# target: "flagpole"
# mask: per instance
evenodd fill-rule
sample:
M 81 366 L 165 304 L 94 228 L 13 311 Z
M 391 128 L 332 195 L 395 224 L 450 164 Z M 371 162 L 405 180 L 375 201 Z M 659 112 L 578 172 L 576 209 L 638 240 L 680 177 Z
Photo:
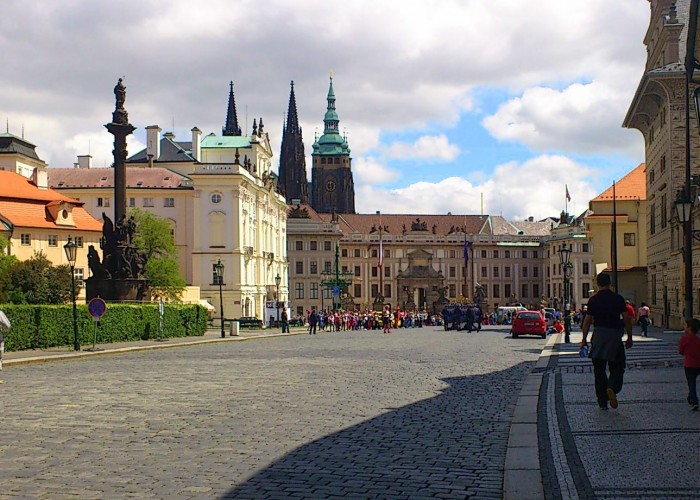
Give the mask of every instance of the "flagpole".
M 382 226 L 381 211 L 376 212 L 379 216 L 379 246 L 378 265 L 380 282 L 379 285 L 379 296 L 382 297 L 382 307 L 384 302 L 383 297 L 383 251 L 382 230 Z
M 466 220 L 467 218 L 465 213 L 464 220 L 464 251 L 465 253 L 464 258 L 465 262 L 464 267 L 464 287 L 463 296 L 466 299 L 468 291 L 467 279 L 468 277 L 468 257 L 467 234 L 467 227 Z
M 617 248 L 617 230 L 616 197 L 616 184 L 613 180 L 612 190 L 613 198 L 613 212 L 612 235 L 612 242 L 611 240 L 612 249 L 611 253 L 613 269 L 613 281 L 614 285 L 613 287 L 615 292 L 619 293 L 618 286 L 618 264 L 617 259 L 618 255 Z

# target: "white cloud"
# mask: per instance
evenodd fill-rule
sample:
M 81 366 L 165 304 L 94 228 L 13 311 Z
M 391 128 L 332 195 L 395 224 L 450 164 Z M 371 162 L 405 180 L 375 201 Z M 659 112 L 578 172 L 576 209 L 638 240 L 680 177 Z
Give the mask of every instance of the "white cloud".
M 384 184 L 401 178 L 401 173 L 391 169 L 382 164 L 372 157 L 361 157 L 353 159 L 353 175 L 356 184 Z
M 643 140 L 638 131 L 622 129 L 621 125 L 630 102 L 628 94 L 598 81 L 587 84 L 573 84 L 560 91 L 551 88 L 537 87 L 526 90 L 521 97 L 514 98 L 501 105 L 495 114 L 484 119 L 483 124 L 490 133 L 498 139 L 520 142 L 537 151 L 563 151 L 582 154 L 620 152 L 639 157 L 643 154 Z
M 359 185 L 356 191 L 356 205 L 360 213 L 371 213 L 377 210 L 387 213 L 425 213 L 435 214 L 458 213 L 477 214 L 482 213 L 482 198 L 483 202 L 483 214 L 500 215 L 513 220 L 523 220 L 530 216 L 540 219 L 550 216 L 557 216 L 565 207 L 565 186 L 567 185 L 572 198 L 569 208 L 570 213 L 581 212 L 587 207 L 588 200 L 598 194 L 598 188 L 592 185 L 589 179 L 596 178 L 594 170 L 561 156 L 542 155 L 522 163 L 511 162 L 498 166 L 493 177 L 477 185 L 462 177 L 450 177 L 434 183 L 422 181 L 401 188 L 383 189 L 370 185 Z
M 397 159 L 433 159 L 447 162 L 452 161 L 459 155 L 460 151 L 458 147 L 450 143 L 446 135 L 441 134 L 434 136 L 426 135 L 418 138 L 413 144 L 397 141 L 384 148 L 383 152 L 387 157 Z

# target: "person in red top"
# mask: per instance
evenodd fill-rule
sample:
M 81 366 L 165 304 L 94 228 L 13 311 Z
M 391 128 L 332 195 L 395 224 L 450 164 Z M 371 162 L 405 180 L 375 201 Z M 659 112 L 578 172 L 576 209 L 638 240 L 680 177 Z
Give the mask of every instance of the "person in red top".
M 698 375 L 700 375 L 700 337 L 697 335 L 700 330 L 700 320 L 693 318 L 687 320 L 683 335 L 679 342 L 678 349 L 680 354 L 684 356 L 684 368 L 689 391 L 687 400 L 693 411 L 698 411 L 699 407 L 696 382 Z

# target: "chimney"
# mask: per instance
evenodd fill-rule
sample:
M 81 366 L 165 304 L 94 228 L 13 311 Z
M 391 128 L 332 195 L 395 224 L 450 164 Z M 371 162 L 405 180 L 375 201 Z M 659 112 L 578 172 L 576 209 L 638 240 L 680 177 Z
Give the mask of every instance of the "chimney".
M 201 130 L 196 127 L 191 129 L 192 135 L 192 142 L 191 153 L 195 161 L 201 161 L 201 134 L 202 134 Z
M 534 218 L 533 216 L 529 216 L 528 218 L 528 222 L 534 222 Z
M 157 161 L 160 155 L 160 135 L 161 129 L 156 125 L 146 127 L 147 135 L 147 145 L 146 154 L 152 158 Z
M 78 155 L 78 168 L 85 168 L 90 169 L 92 166 L 92 156 L 90 155 Z
M 40 189 L 44 190 L 48 189 L 48 173 L 45 167 L 35 167 L 32 173 L 32 177 L 31 179 L 34 184 Z

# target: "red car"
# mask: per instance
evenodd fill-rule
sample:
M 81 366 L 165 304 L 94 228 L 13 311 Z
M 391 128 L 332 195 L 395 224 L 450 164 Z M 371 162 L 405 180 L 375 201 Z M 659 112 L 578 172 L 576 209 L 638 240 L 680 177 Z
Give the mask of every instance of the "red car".
M 520 311 L 513 320 L 511 331 L 512 338 L 516 338 L 520 335 L 539 335 L 542 339 L 546 338 L 546 321 L 540 311 Z

